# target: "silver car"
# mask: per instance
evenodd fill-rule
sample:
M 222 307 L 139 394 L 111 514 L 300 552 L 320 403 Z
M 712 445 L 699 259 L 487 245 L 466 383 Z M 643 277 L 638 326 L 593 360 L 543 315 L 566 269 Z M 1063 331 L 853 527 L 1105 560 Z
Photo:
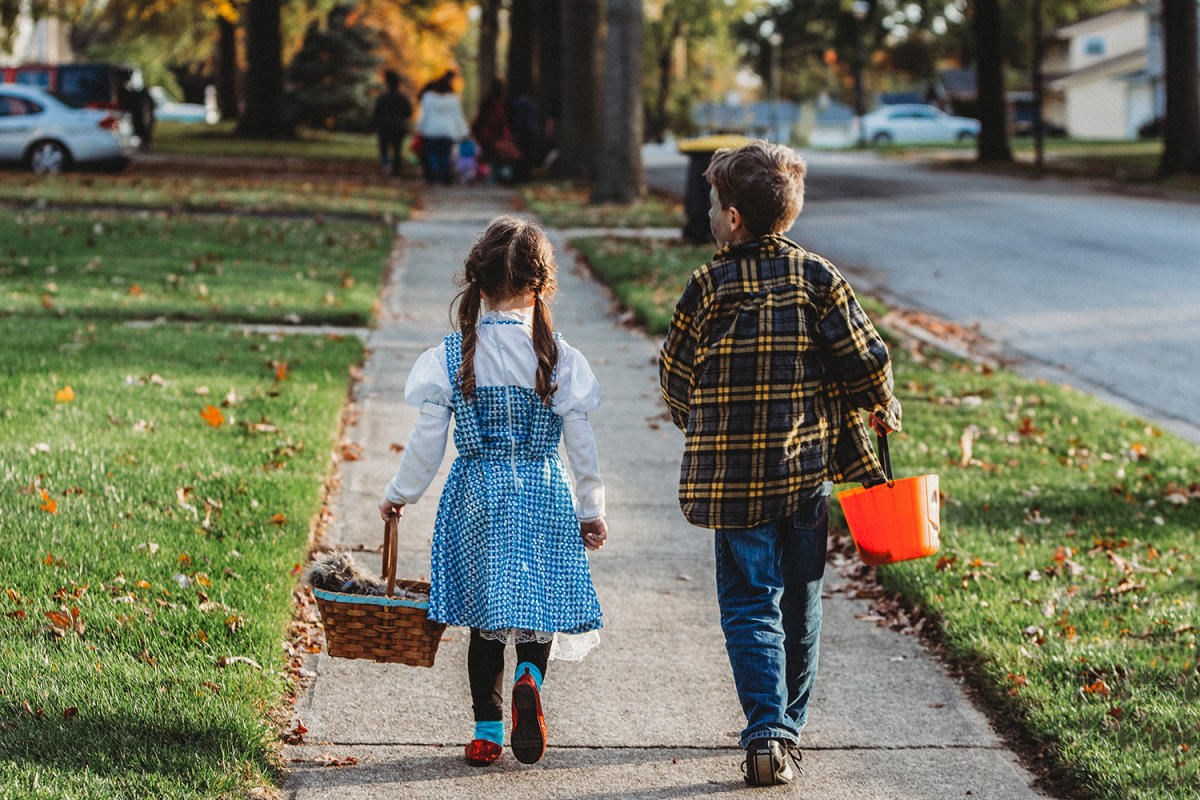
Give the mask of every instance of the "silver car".
M 121 166 L 127 163 L 137 143 L 128 114 L 117 111 L 75 107 L 44 90 L 29 86 L 5 83 L 0 85 L 0 160 L 23 164 L 36 173 L 57 173 L 79 164 L 97 164 Z
M 972 140 L 979 134 L 980 122 L 975 119 L 949 115 L 934 106 L 918 104 L 897 104 L 885 106 L 862 117 L 863 134 L 862 140 L 877 145 L 914 143 L 921 142 L 963 142 Z

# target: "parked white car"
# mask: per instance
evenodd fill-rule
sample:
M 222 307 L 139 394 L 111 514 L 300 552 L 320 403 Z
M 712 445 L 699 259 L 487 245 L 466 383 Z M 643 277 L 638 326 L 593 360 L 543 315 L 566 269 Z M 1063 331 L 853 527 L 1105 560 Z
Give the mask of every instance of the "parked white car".
M 162 86 L 151 86 L 148 91 L 155 104 L 155 119 L 162 121 L 175 121 L 189 123 L 201 123 L 214 124 L 219 121 L 220 117 L 216 104 L 215 91 L 206 93 L 206 104 L 180 102 L 172 98 Z
M 978 136 L 980 125 L 979 120 L 949 115 L 932 105 L 912 104 L 899 104 L 885 106 L 862 117 L 863 134 L 861 139 L 876 145 L 936 142 L 962 142 L 971 140 Z
M 43 90 L 29 86 L 5 83 L 0 85 L 0 160 L 23 164 L 37 173 L 57 173 L 77 164 L 107 164 L 125 166 L 137 145 L 128 114 L 118 111 L 75 107 Z

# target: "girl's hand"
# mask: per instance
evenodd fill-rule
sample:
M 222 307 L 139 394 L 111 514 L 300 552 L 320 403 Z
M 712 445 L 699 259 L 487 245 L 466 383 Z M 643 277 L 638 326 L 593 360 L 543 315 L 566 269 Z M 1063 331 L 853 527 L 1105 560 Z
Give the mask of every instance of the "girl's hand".
M 592 521 L 579 523 L 581 536 L 585 547 L 590 550 L 597 550 L 602 547 L 607 537 L 607 526 L 604 519 L 602 518 Z
M 405 505 L 401 503 L 395 503 L 385 498 L 379 503 L 379 507 L 382 520 L 386 522 L 393 516 L 398 518 L 402 516 L 402 511 Z

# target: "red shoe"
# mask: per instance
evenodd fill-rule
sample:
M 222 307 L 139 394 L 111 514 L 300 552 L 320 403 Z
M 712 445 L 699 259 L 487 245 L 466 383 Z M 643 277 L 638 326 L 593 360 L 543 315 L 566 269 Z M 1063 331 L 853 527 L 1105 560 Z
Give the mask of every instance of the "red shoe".
M 503 748 L 495 742 L 485 739 L 474 739 L 466 746 L 464 755 L 466 762 L 474 766 L 486 766 L 495 762 L 500 756 Z
M 510 741 L 514 756 L 522 763 L 533 764 L 540 760 L 545 753 L 547 733 L 537 685 L 527 668 L 524 674 L 515 684 L 512 691 L 512 708 L 513 724 Z

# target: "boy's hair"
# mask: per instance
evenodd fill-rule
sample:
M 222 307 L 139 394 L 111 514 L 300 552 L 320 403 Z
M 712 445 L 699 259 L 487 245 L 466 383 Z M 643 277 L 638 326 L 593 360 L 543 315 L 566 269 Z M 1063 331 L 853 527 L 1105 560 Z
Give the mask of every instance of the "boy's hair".
M 806 165 L 801 155 L 787 146 L 757 140 L 737 149 L 723 148 L 715 152 L 704 176 L 716 190 L 718 200 L 722 208 L 736 207 L 749 233 L 757 237 L 772 233 L 782 233 L 791 227 L 803 206 Z
M 550 383 L 558 357 L 551 316 L 546 301 L 557 289 L 556 268 L 552 247 L 544 232 L 536 224 L 511 216 L 502 216 L 493 220 L 467 256 L 461 283 L 464 287 L 455 299 L 457 306 L 457 325 L 462 334 L 462 362 L 458 376 L 462 394 L 467 397 L 474 396 L 476 386 L 473 362 L 477 338 L 476 328 L 483 294 L 498 300 L 532 290 L 535 296 L 532 339 L 538 363 L 534 390 L 548 406 L 555 387 Z

